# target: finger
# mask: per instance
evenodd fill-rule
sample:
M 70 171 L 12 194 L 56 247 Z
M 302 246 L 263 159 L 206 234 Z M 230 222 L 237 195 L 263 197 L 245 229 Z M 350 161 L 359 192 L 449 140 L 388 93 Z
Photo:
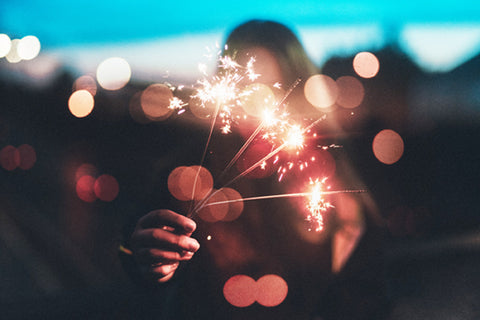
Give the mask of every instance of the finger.
M 182 251 L 182 252 L 162 250 L 155 248 L 141 248 L 135 252 L 136 258 L 139 263 L 151 264 L 154 263 L 172 263 L 180 261 L 185 261 L 189 260 L 193 257 L 194 253 L 189 251 Z
M 197 240 L 186 235 L 180 234 L 176 234 L 169 231 L 157 228 L 153 228 L 149 229 L 140 230 L 136 231 L 132 237 L 132 242 L 134 247 L 139 248 L 146 247 L 150 247 L 172 251 L 178 251 L 176 252 L 186 251 L 195 252 L 199 249 L 200 245 Z
M 196 223 L 191 219 L 175 212 L 165 209 L 161 209 L 150 212 L 139 220 L 139 225 L 143 228 L 160 228 L 164 226 L 170 227 L 174 229 L 176 233 L 183 234 L 191 235 L 196 228 Z
M 154 265 L 148 266 L 143 267 L 142 270 L 145 276 L 154 280 L 157 281 L 161 280 L 161 279 L 173 274 L 177 269 L 179 265 L 178 261 L 177 263 L 167 264 Z

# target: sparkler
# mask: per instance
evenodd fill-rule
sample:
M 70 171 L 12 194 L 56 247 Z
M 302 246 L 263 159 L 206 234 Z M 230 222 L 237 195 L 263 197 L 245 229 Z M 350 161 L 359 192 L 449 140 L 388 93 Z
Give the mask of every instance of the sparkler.
M 321 231 L 323 227 L 323 215 L 329 208 L 333 207 L 324 197 L 325 195 L 348 192 L 364 192 L 360 190 L 324 191 L 325 178 L 309 179 L 311 188 L 310 192 L 302 192 L 261 196 L 214 202 L 210 201 L 216 194 L 239 179 L 247 175 L 257 168 L 265 168 L 269 159 L 275 157 L 273 163 L 280 165 L 277 172 L 279 183 L 288 171 L 297 166 L 302 170 L 309 166 L 309 161 L 300 158 L 301 152 L 308 144 L 306 135 L 312 131 L 313 127 L 326 118 L 325 114 L 306 126 L 293 122 L 283 107 L 287 98 L 301 80 L 297 79 L 279 102 L 265 105 L 261 113 L 260 122 L 258 126 L 226 166 L 220 177 L 235 163 L 253 141 L 260 138 L 269 141 L 273 148 L 259 160 L 225 184 L 221 188 L 211 192 L 195 204 L 192 201 L 192 206 L 188 216 L 191 217 L 205 207 L 242 201 L 250 201 L 268 199 L 300 197 L 309 198 L 306 207 L 309 213 L 306 219 L 314 224 L 316 231 Z M 200 106 L 206 109 L 214 106 L 211 116 L 210 130 L 195 179 L 193 184 L 192 199 L 194 199 L 196 185 L 218 117 L 222 124 L 220 129 L 222 133 L 230 133 L 243 108 L 242 102 L 252 94 L 254 89 L 239 85 L 247 81 L 254 82 L 260 75 L 255 73 L 253 67 L 255 59 L 251 58 L 245 67 L 240 65 L 228 56 L 219 56 L 218 61 L 219 72 L 209 79 L 204 71 L 204 78 L 197 82 L 197 88 L 192 98 L 200 102 Z M 187 104 L 174 97 L 170 102 L 169 108 L 182 112 Z M 279 153 L 282 151 L 292 151 L 297 160 L 290 160 L 283 164 Z M 321 146 L 323 150 L 331 146 Z M 279 88 L 278 82 L 275 87 Z

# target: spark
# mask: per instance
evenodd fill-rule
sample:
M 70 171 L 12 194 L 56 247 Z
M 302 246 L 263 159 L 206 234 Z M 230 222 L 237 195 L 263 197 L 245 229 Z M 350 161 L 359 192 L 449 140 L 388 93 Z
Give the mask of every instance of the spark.
M 310 185 L 312 186 L 309 192 L 289 193 L 269 195 L 258 196 L 236 199 L 219 201 L 207 203 L 205 202 L 195 210 L 198 212 L 206 207 L 217 205 L 227 204 L 239 202 L 255 201 L 271 199 L 287 198 L 306 197 L 309 199 L 306 207 L 308 209 L 309 213 L 306 219 L 308 221 L 315 225 L 315 231 L 318 232 L 322 231 L 324 227 L 324 222 L 323 215 L 334 206 L 323 197 L 326 195 L 331 195 L 343 193 L 363 193 L 367 191 L 363 190 L 342 190 L 324 191 L 322 188 L 326 181 L 326 177 L 320 180 L 310 180 Z
M 300 126 L 298 125 L 292 125 L 289 129 L 286 136 L 285 141 L 287 147 L 302 148 L 303 148 L 305 139 L 304 137 L 304 133 Z
M 170 103 L 168 107 L 168 108 L 174 110 L 179 110 L 183 108 L 188 104 L 183 102 L 182 100 L 177 97 L 172 97 L 174 98 L 170 99 Z
M 308 201 L 307 208 L 309 213 L 306 220 L 316 225 L 315 231 L 319 232 L 319 231 L 323 230 L 324 223 L 323 215 L 328 209 L 334 207 L 322 196 L 327 193 L 323 191 L 323 187 L 326 181 L 326 178 L 320 180 L 316 179 L 314 182 L 311 178 L 310 181 L 310 185 L 312 185 L 309 202 Z

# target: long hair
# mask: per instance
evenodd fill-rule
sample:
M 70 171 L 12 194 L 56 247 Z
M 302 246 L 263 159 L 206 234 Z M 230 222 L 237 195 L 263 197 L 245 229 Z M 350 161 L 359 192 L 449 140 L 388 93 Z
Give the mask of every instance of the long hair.
M 293 84 L 300 78 L 300 83 L 291 94 L 289 99 L 295 101 L 295 104 L 290 111 L 297 113 L 302 113 L 305 115 L 314 112 L 315 108 L 307 102 L 303 94 L 303 87 L 308 78 L 314 74 L 318 73 L 318 69 L 308 56 L 304 48 L 299 40 L 292 30 L 280 23 L 272 21 L 254 19 L 246 22 L 234 28 L 228 36 L 225 42 L 225 46 L 223 54 L 232 57 L 234 60 L 238 52 L 257 47 L 265 48 L 275 56 L 279 64 L 283 80 L 282 86 L 288 87 Z
M 304 48 L 295 34 L 289 28 L 282 24 L 273 21 L 265 20 L 250 20 L 240 25 L 231 31 L 225 42 L 226 46 L 224 54 L 234 58 L 237 52 L 254 47 L 262 47 L 269 50 L 277 59 L 282 71 L 283 80 L 285 81 L 284 85 L 293 84 L 298 77 L 305 81 L 312 75 L 318 72 L 317 68 L 308 56 Z

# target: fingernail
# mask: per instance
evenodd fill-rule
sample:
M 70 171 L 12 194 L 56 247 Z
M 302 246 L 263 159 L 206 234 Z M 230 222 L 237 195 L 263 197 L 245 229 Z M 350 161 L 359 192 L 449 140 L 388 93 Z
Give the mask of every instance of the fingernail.
M 189 242 L 189 251 L 194 252 L 196 252 L 200 247 L 200 245 L 197 240 L 196 240 L 192 238 L 191 238 Z
M 182 259 L 191 259 L 193 257 L 194 253 L 194 252 L 187 251 L 183 251 L 181 255 L 182 257 Z
M 194 222 L 192 221 L 193 222 L 188 222 L 185 227 L 186 231 L 189 232 L 193 232 L 196 228 L 196 226 Z

